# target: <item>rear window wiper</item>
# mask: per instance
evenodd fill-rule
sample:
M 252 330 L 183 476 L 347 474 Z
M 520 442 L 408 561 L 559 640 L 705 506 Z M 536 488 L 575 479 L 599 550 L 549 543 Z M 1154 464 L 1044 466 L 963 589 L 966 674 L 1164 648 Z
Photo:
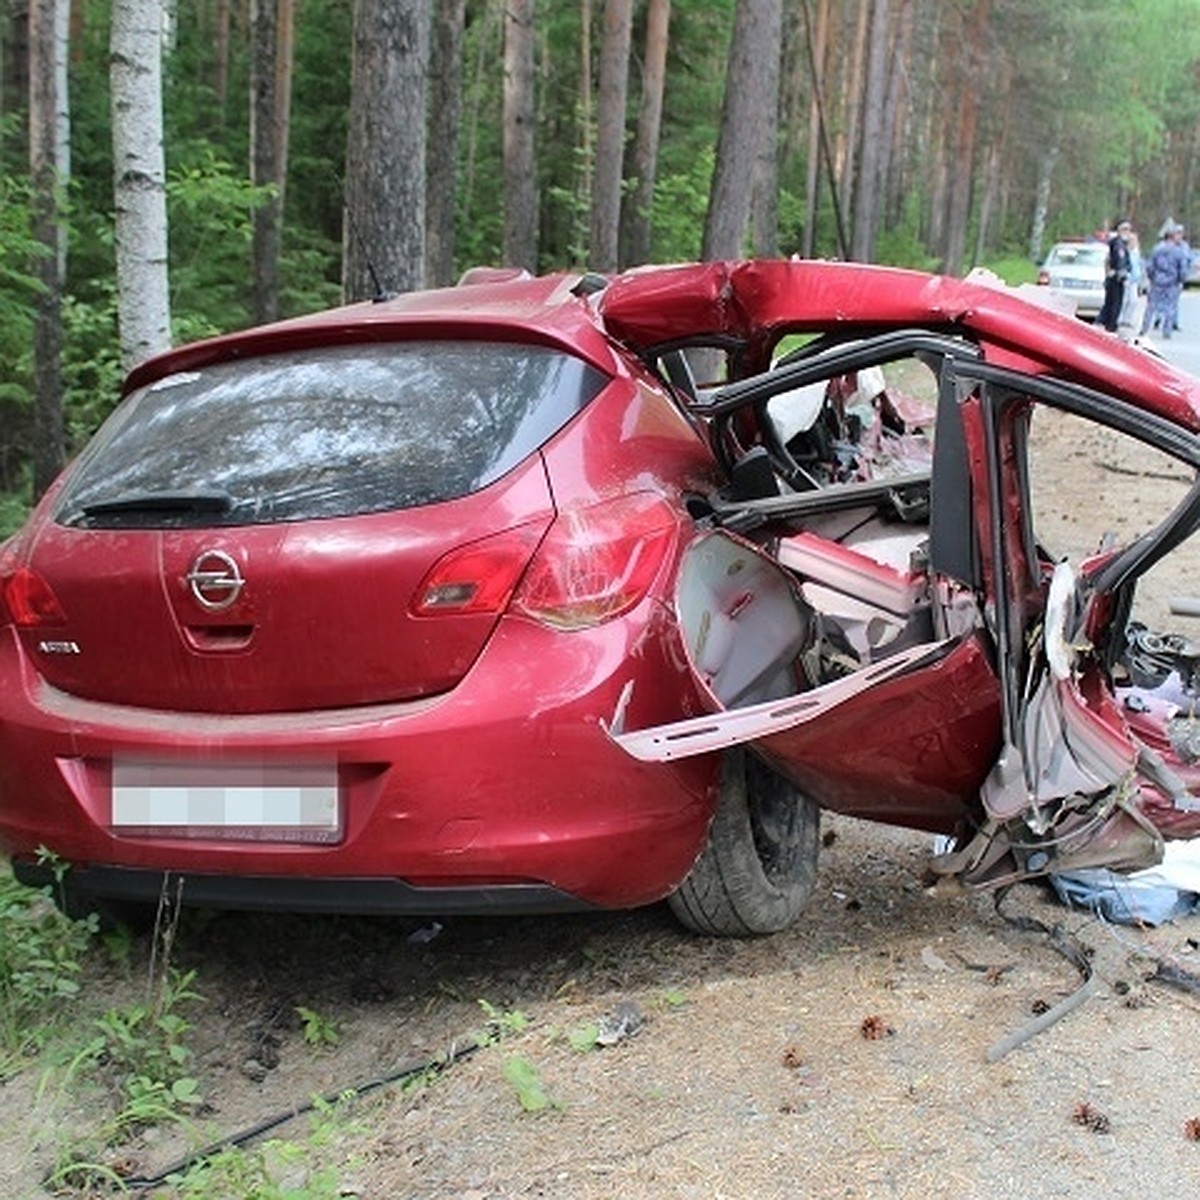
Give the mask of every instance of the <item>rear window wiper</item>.
M 84 503 L 80 509 L 85 516 L 128 514 L 188 514 L 227 513 L 234 507 L 234 498 L 224 490 L 198 491 L 133 492 L 125 493 L 113 497 Z

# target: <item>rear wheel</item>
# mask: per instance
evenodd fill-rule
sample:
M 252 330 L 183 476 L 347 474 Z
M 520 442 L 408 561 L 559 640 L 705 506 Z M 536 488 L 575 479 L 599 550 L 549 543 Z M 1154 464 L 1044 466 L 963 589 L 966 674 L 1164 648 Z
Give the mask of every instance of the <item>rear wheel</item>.
M 815 887 L 819 846 L 819 807 L 749 752 L 737 748 L 726 753 L 722 767 L 720 794 L 705 848 L 680 887 L 669 898 L 670 907 L 680 921 L 691 930 L 706 935 L 742 937 L 774 933 L 789 927 L 804 909 Z

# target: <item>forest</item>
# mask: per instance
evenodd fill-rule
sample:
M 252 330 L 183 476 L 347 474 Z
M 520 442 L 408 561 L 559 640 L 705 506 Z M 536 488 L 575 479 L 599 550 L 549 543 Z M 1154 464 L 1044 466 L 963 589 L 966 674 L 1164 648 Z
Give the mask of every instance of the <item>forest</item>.
M 980 264 L 1020 283 L 1055 238 L 1089 235 L 1128 214 L 1150 242 L 1164 219 L 1200 220 L 1200 0 L 649 0 L 5 0 L 0 7 L 0 536 L 18 525 L 31 502 L 115 405 L 124 371 L 143 354 L 180 342 L 389 290 L 447 285 L 475 264 L 614 271 L 644 263 L 755 255 L 837 257 L 961 274 Z M 135 197 L 158 203 L 149 227 L 124 226 Z M 146 153 L 149 167 L 114 169 Z

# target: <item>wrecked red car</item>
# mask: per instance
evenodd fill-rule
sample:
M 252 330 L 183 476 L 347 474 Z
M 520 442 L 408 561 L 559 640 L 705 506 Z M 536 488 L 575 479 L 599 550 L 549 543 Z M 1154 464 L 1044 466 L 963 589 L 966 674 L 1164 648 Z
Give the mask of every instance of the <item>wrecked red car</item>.
M 765 934 L 795 921 L 815 885 L 820 809 L 945 835 L 932 869 L 982 888 L 1083 866 L 1133 870 L 1157 861 L 1165 840 L 1200 830 L 1200 741 L 1193 721 L 1200 647 L 1163 626 L 1177 563 L 1200 519 L 1200 383 L 1149 355 L 996 285 L 861 265 L 754 260 L 648 268 L 615 277 L 470 272 L 458 287 L 349 307 L 179 348 L 135 369 L 117 410 L 0 553 L 0 843 L 23 882 L 51 884 L 70 908 L 173 899 L 220 906 L 438 914 L 637 906 L 666 897 L 685 925 L 708 934 Z M 1064 446 L 1087 445 L 1171 481 L 1171 504 L 1107 531 L 1056 502 Z

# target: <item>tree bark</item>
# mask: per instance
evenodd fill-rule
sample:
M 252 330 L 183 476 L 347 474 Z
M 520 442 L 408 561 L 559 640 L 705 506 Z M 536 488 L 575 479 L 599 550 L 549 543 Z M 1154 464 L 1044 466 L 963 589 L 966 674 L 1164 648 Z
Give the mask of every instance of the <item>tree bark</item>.
M 978 116 L 977 89 L 979 65 L 982 61 L 987 18 L 987 0 L 976 0 L 970 19 L 969 41 L 960 60 L 956 91 L 958 115 L 952 160 L 955 165 L 951 178 L 943 271 L 948 274 L 957 275 L 962 273 L 966 250 L 968 224 L 970 214 Z
M 231 0 L 216 0 L 214 40 L 214 76 L 213 83 L 220 120 L 223 127 L 228 105 L 230 59 Z
M 29 149 L 34 240 L 45 250 L 33 267 L 40 286 L 34 325 L 34 415 L 33 490 L 35 499 L 43 493 L 62 468 L 64 460 L 63 430 L 62 307 L 65 286 L 67 234 L 63 203 L 70 170 L 68 105 L 67 100 L 68 0 L 31 0 L 28 15 L 30 58 L 29 83 Z
M 829 0 L 820 0 L 814 29 L 808 0 L 803 0 L 807 49 L 812 78 L 805 194 L 805 218 L 801 252 L 805 258 L 813 257 L 816 245 L 816 225 L 819 208 L 819 194 L 822 162 L 827 158 L 828 132 L 825 127 L 824 66 L 829 20 Z M 830 187 L 835 186 L 830 169 Z
M 623 168 L 626 106 L 632 22 L 632 0 L 605 0 L 603 33 L 600 60 L 595 171 L 592 188 L 588 262 L 592 268 L 605 273 L 615 271 L 618 266 L 621 188 Z
M 430 286 L 447 286 L 455 281 L 455 230 L 458 150 L 462 108 L 463 52 L 466 0 L 435 0 L 432 31 L 426 197 L 426 280 Z
M 764 141 L 774 145 L 777 131 L 762 119 L 771 109 L 767 93 L 772 75 L 764 67 L 770 56 L 778 57 L 782 23 L 782 0 L 737 0 L 713 180 L 702 242 L 702 258 L 709 260 L 742 256 L 750 207 L 750 190 L 746 182 L 751 179 Z
M 888 78 L 887 61 L 891 48 L 888 37 L 889 15 L 888 0 L 872 0 L 863 106 L 863 124 L 858 179 L 855 195 L 851 257 L 858 261 L 867 262 L 872 260 L 880 213 L 880 184 L 886 147 L 884 138 L 885 104 Z
M 250 127 L 252 184 L 270 189 L 270 197 L 254 210 L 252 246 L 252 305 L 256 324 L 278 319 L 280 314 L 279 271 L 289 139 L 294 9 L 293 0 L 252 0 L 250 16 L 251 30 Z
M 343 270 L 343 291 L 348 302 L 422 287 L 425 255 L 425 199 L 426 97 L 430 39 L 430 11 L 426 0 L 355 0 L 351 108 L 347 152 Z
M 842 147 L 839 155 L 838 186 L 841 211 L 848 214 L 853 212 L 858 158 L 859 134 L 863 104 L 863 79 L 866 57 L 869 3 L 858 3 L 853 45 L 849 66 L 849 76 L 842 93 L 843 109 L 843 129 L 839 140 Z
M 774 32 L 774 43 L 768 43 L 762 65 L 763 108 L 760 116 L 764 127 L 759 141 L 751 178 L 751 200 L 749 220 L 750 251 L 754 256 L 775 257 L 779 249 L 779 139 L 781 74 L 783 45 L 782 26 L 782 5 L 780 5 L 780 18 Z
M 537 192 L 535 146 L 534 72 L 535 62 L 535 0 L 509 0 L 505 12 L 503 128 L 504 218 L 502 255 L 505 265 L 516 266 L 532 271 L 537 270 Z
M 633 152 L 633 189 L 625 209 L 625 264 L 634 265 L 650 262 L 653 198 L 657 174 L 657 166 L 669 39 L 670 0 L 649 0 L 647 11 L 641 97 L 636 137 Z
M 168 249 L 162 105 L 162 9 L 158 0 L 114 0 L 110 41 L 118 314 L 122 366 L 127 369 L 171 345 L 168 275 Z

